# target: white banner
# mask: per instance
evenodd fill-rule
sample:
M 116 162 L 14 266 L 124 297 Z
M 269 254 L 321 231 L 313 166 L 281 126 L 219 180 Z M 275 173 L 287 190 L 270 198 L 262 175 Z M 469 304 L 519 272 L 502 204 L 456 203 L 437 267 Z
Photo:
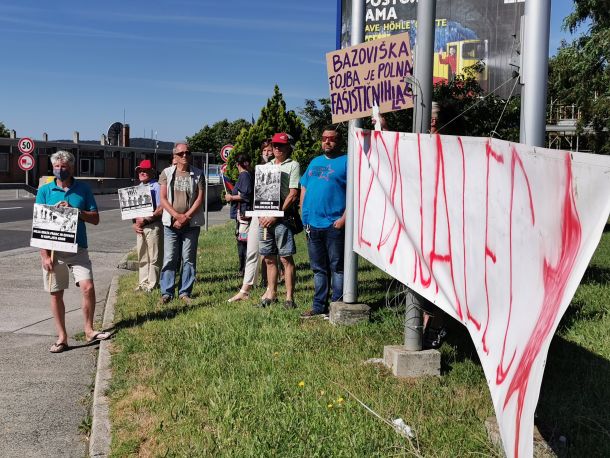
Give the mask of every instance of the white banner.
M 466 326 L 476 347 L 488 382 L 507 457 L 532 456 L 534 413 L 538 398 L 548 349 L 553 335 L 573 295 L 598 244 L 610 211 L 610 157 L 537 148 L 492 139 L 356 130 L 354 141 L 354 247 L 355 251 L 422 295 Z

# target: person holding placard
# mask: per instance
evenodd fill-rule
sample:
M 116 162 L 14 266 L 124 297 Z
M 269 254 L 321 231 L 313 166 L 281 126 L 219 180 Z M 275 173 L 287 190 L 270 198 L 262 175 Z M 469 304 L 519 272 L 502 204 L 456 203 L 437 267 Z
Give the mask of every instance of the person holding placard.
M 85 223 L 97 225 L 100 219 L 95 199 L 89 185 L 74 178 L 75 157 L 71 152 L 59 150 L 50 157 L 53 169 L 54 180 L 39 188 L 36 198 L 36 204 L 53 205 L 61 207 L 73 207 L 79 210 L 76 240 L 78 247 L 76 254 L 45 249 L 40 249 L 44 286 L 51 296 L 51 307 L 58 338 L 48 351 L 58 353 L 69 350 L 68 337 L 65 322 L 64 290 L 69 287 L 69 274 L 71 270 L 76 285 L 80 288 L 82 296 L 82 308 L 84 316 L 84 327 L 85 339 L 89 342 L 109 339 L 110 332 L 98 332 L 93 329 L 93 323 L 96 300 L 91 261 L 88 254 L 87 233 Z
M 297 308 L 294 301 L 295 267 L 293 256 L 296 252 L 293 230 L 286 223 L 285 217 L 260 217 L 259 222 L 259 252 L 263 256 L 267 270 L 268 288 L 260 304 L 263 308 L 277 301 L 278 270 L 277 257 L 278 254 L 285 271 L 284 277 L 286 289 L 286 299 L 283 306 L 288 309 Z M 280 192 L 280 208 L 286 213 L 293 211 L 298 201 L 299 189 L 300 168 L 299 163 L 290 158 L 292 150 L 288 134 L 284 133 L 276 133 L 272 138 L 274 158 L 269 164 L 279 166 L 281 171 Z
M 139 278 L 139 282 L 136 291 L 150 292 L 159 285 L 161 263 L 163 256 L 163 227 L 161 223 L 161 219 L 163 208 L 160 204 L 160 188 L 155 176 L 155 171 L 150 160 L 144 159 L 135 169 L 142 186 L 148 186 L 150 189 L 154 211 L 152 216 L 134 218 L 132 227 L 137 237 L 136 251 L 138 256 Z
M 176 275 L 179 270 L 179 259 L 182 265 L 181 281 L 178 293 L 181 300 L 190 305 L 192 291 L 196 276 L 196 257 L 198 241 L 201 226 L 204 222 L 203 202 L 205 193 L 205 178 L 202 170 L 190 165 L 191 154 L 188 145 L 183 142 L 177 142 L 173 149 L 173 157 L 177 164 L 164 169 L 159 179 L 161 202 L 163 209 L 162 221 L 164 228 L 164 256 L 160 282 L 162 295 L 159 303 L 168 304 L 174 297 Z

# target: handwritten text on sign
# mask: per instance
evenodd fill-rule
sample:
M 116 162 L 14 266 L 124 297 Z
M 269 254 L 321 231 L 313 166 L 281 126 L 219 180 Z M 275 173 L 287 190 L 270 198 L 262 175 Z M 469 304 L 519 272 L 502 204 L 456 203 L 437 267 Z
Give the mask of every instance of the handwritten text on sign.
M 481 138 L 372 132 L 357 129 L 354 139 L 354 240 L 354 250 L 431 301 L 466 326 L 476 347 L 490 390 L 506 454 L 509 458 L 532 456 L 534 411 L 538 400 L 546 356 L 553 335 L 598 244 L 610 211 L 610 157 L 564 152 Z
M 327 66 L 333 122 L 335 123 L 371 115 L 373 105 L 377 105 L 382 113 L 413 107 L 413 89 L 410 83 L 405 81 L 405 77 L 412 75 L 412 58 L 408 33 L 403 33 L 390 37 L 327 53 Z

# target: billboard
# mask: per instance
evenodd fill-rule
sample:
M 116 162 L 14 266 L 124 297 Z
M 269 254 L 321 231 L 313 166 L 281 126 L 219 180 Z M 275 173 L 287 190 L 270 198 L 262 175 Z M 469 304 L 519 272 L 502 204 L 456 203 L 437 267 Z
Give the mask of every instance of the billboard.
M 511 79 L 514 68 L 510 65 L 516 57 L 513 51 L 519 39 L 521 17 L 524 13 L 524 2 L 520 0 L 437 0 L 435 37 L 434 78 L 435 83 L 447 81 L 456 76 L 464 74 L 466 68 L 478 63 L 483 64 L 483 69 L 478 75 L 478 79 L 485 92 L 493 91 Z M 365 17 L 365 42 L 407 31 L 411 38 L 411 49 L 416 52 L 415 44 L 417 37 L 417 0 L 366 0 Z M 351 0 L 342 0 L 340 44 L 342 48 L 350 45 Z M 496 93 L 503 97 L 508 97 L 511 88 L 507 84 Z

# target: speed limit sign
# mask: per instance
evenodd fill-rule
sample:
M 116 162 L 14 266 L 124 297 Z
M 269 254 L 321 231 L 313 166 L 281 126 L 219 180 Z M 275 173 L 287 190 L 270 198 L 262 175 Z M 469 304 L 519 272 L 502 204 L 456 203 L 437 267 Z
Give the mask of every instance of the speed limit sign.
M 35 165 L 35 161 L 32 155 L 25 153 L 18 157 L 18 165 L 22 170 L 27 171 L 31 170 L 34 166 Z
M 230 154 L 233 148 L 233 145 L 229 144 L 227 144 L 221 148 L 220 155 L 221 159 L 225 162 L 227 162 Z
M 20 139 L 18 143 L 18 147 L 19 151 L 23 154 L 29 154 L 33 152 L 35 148 L 35 142 L 31 139 L 27 137 L 24 137 Z

